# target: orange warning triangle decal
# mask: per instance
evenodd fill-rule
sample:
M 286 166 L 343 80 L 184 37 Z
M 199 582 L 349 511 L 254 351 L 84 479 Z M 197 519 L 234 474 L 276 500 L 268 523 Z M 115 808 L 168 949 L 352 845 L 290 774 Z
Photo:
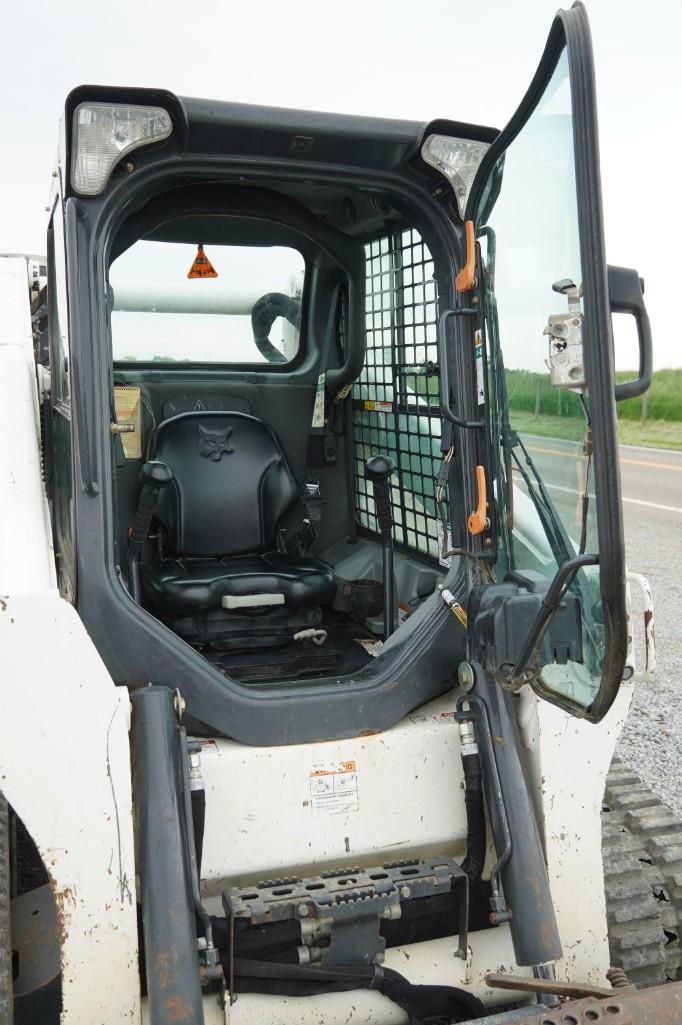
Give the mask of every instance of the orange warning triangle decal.
M 197 254 L 193 262 L 187 275 L 188 278 L 217 278 L 218 274 L 205 254 L 204 249 L 202 244 L 198 244 Z

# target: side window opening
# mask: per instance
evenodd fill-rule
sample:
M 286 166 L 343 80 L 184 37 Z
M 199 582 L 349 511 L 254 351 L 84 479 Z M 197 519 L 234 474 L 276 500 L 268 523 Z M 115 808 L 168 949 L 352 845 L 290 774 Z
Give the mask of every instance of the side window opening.
M 436 477 L 441 459 L 440 446 L 441 428 L 437 366 L 437 292 L 432 255 L 418 232 L 410 227 L 367 244 L 366 307 L 366 362 L 353 394 L 355 506 L 358 523 L 372 534 L 378 531 L 371 488 L 364 476 L 365 459 L 378 452 L 392 456 L 396 465 L 391 495 L 396 543 L 424 556 L 439 558 L 439 520 L 434 497 Z
M 218 276 L 188 281 L 188 273 L 197 255 L 197 244 L 141 240 L 117 257 L 110 269 L 112 350 L 114 363 L 286 364 L 298 354 L 300 338 L 300 313 L 306 263 L 300 252 L 287 246 L 206 245 L 205 252 Z

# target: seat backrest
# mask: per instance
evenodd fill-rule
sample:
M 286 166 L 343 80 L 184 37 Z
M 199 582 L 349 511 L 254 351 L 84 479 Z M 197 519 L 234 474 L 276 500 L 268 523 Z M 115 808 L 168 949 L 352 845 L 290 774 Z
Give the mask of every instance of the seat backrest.
M 168 543 L 175 555 L 216 557 L 273 550 L 277 523 L 301 492 L 275 435 L 267 425 L 253 416 L 236 412 L 193 411 L 180 414 L 160 423 L 152 439 L 150 457 L 167 463 L 174 473 L 174 484 L 160 493 L 156 513 L 167 534 Z

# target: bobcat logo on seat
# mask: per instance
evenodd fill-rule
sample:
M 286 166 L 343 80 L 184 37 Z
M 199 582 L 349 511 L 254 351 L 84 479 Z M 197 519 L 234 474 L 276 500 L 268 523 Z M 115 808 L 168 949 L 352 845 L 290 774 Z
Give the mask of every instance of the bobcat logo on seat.
M 206 458 L 210 458 L 214 461 L 220 461 L 224 452 L 228 454 L 233 453 L 234 449 L 228 442 L 233 430 L 232 426 L 223 430 L 209 430 L 198 424 L 199 441 L 198 446 L 200 455 Z

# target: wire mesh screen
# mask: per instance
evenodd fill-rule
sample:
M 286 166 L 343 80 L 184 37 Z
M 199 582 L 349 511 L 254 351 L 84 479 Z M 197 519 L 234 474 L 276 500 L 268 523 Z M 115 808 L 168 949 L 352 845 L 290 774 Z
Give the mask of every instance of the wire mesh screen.
M 438 557 L 438 520 L 434 497 L 435 480 L 441 461 L 440 443 L 441 431 L 437 369 L 437 305 L 433 261 L 429 251 L 416 229 L 408 229 L 372 242 L 366 248 L 366 356 L 364 369 L 353 390 L 354 452 L 356 514 L 359 524 L 374 533 L 378 532 L 371 486 L 364 478 L 364 463 L 369 456 L 381 453 L 390 455 L 396 463 L 392 492 L 395 542 L 424 555 Z

